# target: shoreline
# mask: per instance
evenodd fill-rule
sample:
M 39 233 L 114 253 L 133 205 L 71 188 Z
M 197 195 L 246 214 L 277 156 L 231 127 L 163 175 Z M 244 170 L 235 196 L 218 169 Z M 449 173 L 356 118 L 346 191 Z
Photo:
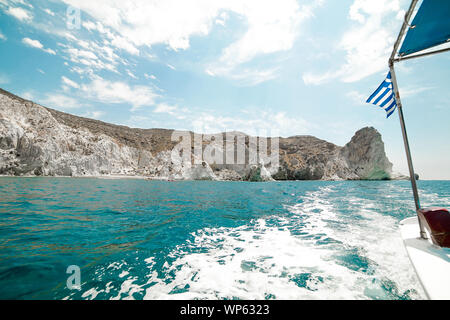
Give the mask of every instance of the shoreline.
M 47 178 L 88 179 L 115 180 L 137 180 L 160 181 L 173 182 L 196 181 L 203 181 L 226 182 L 251 182 L 249 181 L 225 180 L 193 180 L 171 179 L 164 177 L 159 178 L 153 177 L 142 176 L 128 175 L 109 175 L 87 176 L 44 176 L 26 175 L 20 176 L 4 175 L 0 175 L 0 179 L 5 178 Z M 353 181 L 357 182 L 366 181 L 409 181 L 409 177 L 408 179 L 401 179 L 379 180 L 284 180 L 264 181 L 260 181 L 265 183 L 270 182 L 300 182 L 313 181 L 334 182 Z M 450 179 L 422 179 L 419 181 L 450 181 Z

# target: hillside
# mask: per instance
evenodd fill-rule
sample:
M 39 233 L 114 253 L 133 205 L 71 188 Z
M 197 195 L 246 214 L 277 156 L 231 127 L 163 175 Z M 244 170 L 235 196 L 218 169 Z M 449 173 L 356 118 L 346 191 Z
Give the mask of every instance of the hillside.
M 144 176 L 153 179 L 171 179 L 194 180 L 198 179 L 259 181 L 264 180 L 338 180 L 389 179 L 392 172 L 392 165 L 386 156 L 381 136 L 375 128 L 364 128 L 358 131 L 349 143 L 343 147 L 309 136 L 297 136 L 279 139 L 279 157 L 270 163 L 253 154 L 251 150 L 258 150 L 258 138 L 248 136 L 242 133 L 232 133 L 232 141 L 229 134 L 219 134 L 222 139 L 211 139 L 211 135 L 204 136 L 200 153 L 194 154 L 189 159 L 173 157 L 172 151 L 178 142 L 172 139 L 173 130 L 161 129 L 138 129 L 106 123 L 101 121 L 79 117 L 44 107 L 0 89 L 0 175 L 71 176 L 96 176 L 119 175 Z M 237 159 L 238 141 L 243 142 L 245 155 L 243 162 L 226 163 L 226 145 L 234 145 L 232 159 Z M 224 161 L 213 162 L 201 156 L 212 150 L 216 160 L 220 158 Z M 189 149 L 194 150 L 194 132 L 184 133 L 192 139 Z M 269 139 L 268 146 L 276 141 Z

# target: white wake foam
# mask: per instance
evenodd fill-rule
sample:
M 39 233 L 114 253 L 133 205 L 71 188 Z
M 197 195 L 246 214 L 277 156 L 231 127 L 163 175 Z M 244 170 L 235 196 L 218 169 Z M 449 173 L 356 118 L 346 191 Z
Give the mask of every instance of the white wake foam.
M 369 203 L 359 210 L 360 220 L 348 219 L 351 223 L 345 223 L 345 217 L 338 216 L 332 204 L 326 200 L 334 190 L 329 186 L 306 196 L 301 204 L 288 208 L 294 215 L 284 218 L 272 217 L 255 221 L 252 225 L 235 228 L 204 229 L 195 233 L 193 242 L 172 252 L 178 258 L 166 271 L 175 274 L 174 278 L 162 280 L 158 278 L 156 272 L 149 282 L 157 282 L 146 290 L 145 299 L 221 299 L 225 298 L 254 299 L 276 298 L 281 299 L 346 299 L 393 298 L 386 293 L 386 286 L 393 286 L 391 293 L 401 295 L 409 290 L 409 298 L 423 298 L 423 293 L 408 259 L 398 232 L 396 219 L 377 213 L 374 205 Z M 369 261 L 369 270 L 363 271 L 346 267 L 336 256 L 340 254 L 344 256 L 349 248 L 355 248 L 358 254 Z M 331 238 L 337 241 L 321 245 L 317 241 Z M 349 199 L 354 205 L 365 203 L 360 199 Z M 277 219 L 276 226 L 267 226 L 270 219 Z M 336 224 L 340 224 L 345 228 L 335 228 Z
M 273 216 L 256 220 L 245 226 L 234 228 L 205 228 L 192 234 L 193 238 L 169 253 L 169 258 L 161 270 L 157 270 L 154 256 L 145 260 L 150 271 L 146 283 L 124 270 L 119 274 L 125 279 L 116 298 L 133 298 L 133 294 L 145 291 L 144 299 L 348 299 L 387 299 L 403 297 L 417 299 L 425 297 L 404 249 L 398 229 L 398 219 L 379 213 L 377 203 L 345 195 L 340 196 L 333 187 L 324 187 L 306 195 L 299 204 L 285 208 L 291 213 L 283 217 Z M 83 297 L 94 297 L 105 290 L 91 290 L 84 292 Z M 340 211 L 337 206 L 353 209 L 348 215 Z M 360 259 L 363 264 L 354 263 L 350 259 Z

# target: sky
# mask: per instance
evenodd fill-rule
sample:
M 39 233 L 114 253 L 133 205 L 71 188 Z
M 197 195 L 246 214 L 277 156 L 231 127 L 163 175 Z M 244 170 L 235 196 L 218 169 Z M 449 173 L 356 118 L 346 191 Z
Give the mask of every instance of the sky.
M 397 112 L 387 120 L 384 110 L 364 102 L 385 78 L 388 71 L 387 62 L 410 0 L 191 0 L 139 0 L 131 1 L 109 0 L 42 0 L 36 1 L 14 0 L 0 0 L 0 87 L 45 106 L 73 114 L 131 127 L 148 128 L 165 128 L 210 133 L 235 130 L 265 136 L 311 135 L 344 146 L 359 128 L 373 125 L 382 135 L 388 156 L 397 172 L 408 173 Z M 448 127 L 450 94 L 450 52 L 426 58 L 402 62 L 397 65 L 398 80 L 415 168 L 422 179 L 450 179 L 450 131 Z

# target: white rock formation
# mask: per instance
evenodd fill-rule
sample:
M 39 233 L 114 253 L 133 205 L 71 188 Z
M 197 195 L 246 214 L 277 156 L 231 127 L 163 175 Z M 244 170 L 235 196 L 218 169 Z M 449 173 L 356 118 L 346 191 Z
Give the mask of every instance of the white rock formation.
M 245 149 L 247 160 L 246 164 L 232 165 L 219 165 L 212 161 L 208 162 L 193 155 L 192 161 L 179 159 L 172 156 L 172 150 L 176 143 L 171 141 L 172 130 L 154 129 L 143 130 L 113 125 L 90 119 L 81 118 L 49 109 L 20 98 L 0 89 L 0 175 L 73 176 L 103 176 L 114 175 L 141 176 L 156 179 L 191 180 L 241 180 L 258 181 L 287 180 L 328 180 L 387 179 L 391 177 L 392 165 L 386 156 L 380 134 L 373 128 L 362 128 L 345 147 L 339 147 L 331 143 L 308 136 L 302 136 L 280 139 L 280 167 L 266 166 L 249 151 L 251 147 L 255 148 L 255 140 L 241 133 L 238 134 L 246 139 Z M 223 144 L 220 140 L 203 143 L 203 149 L 223 157 Z

